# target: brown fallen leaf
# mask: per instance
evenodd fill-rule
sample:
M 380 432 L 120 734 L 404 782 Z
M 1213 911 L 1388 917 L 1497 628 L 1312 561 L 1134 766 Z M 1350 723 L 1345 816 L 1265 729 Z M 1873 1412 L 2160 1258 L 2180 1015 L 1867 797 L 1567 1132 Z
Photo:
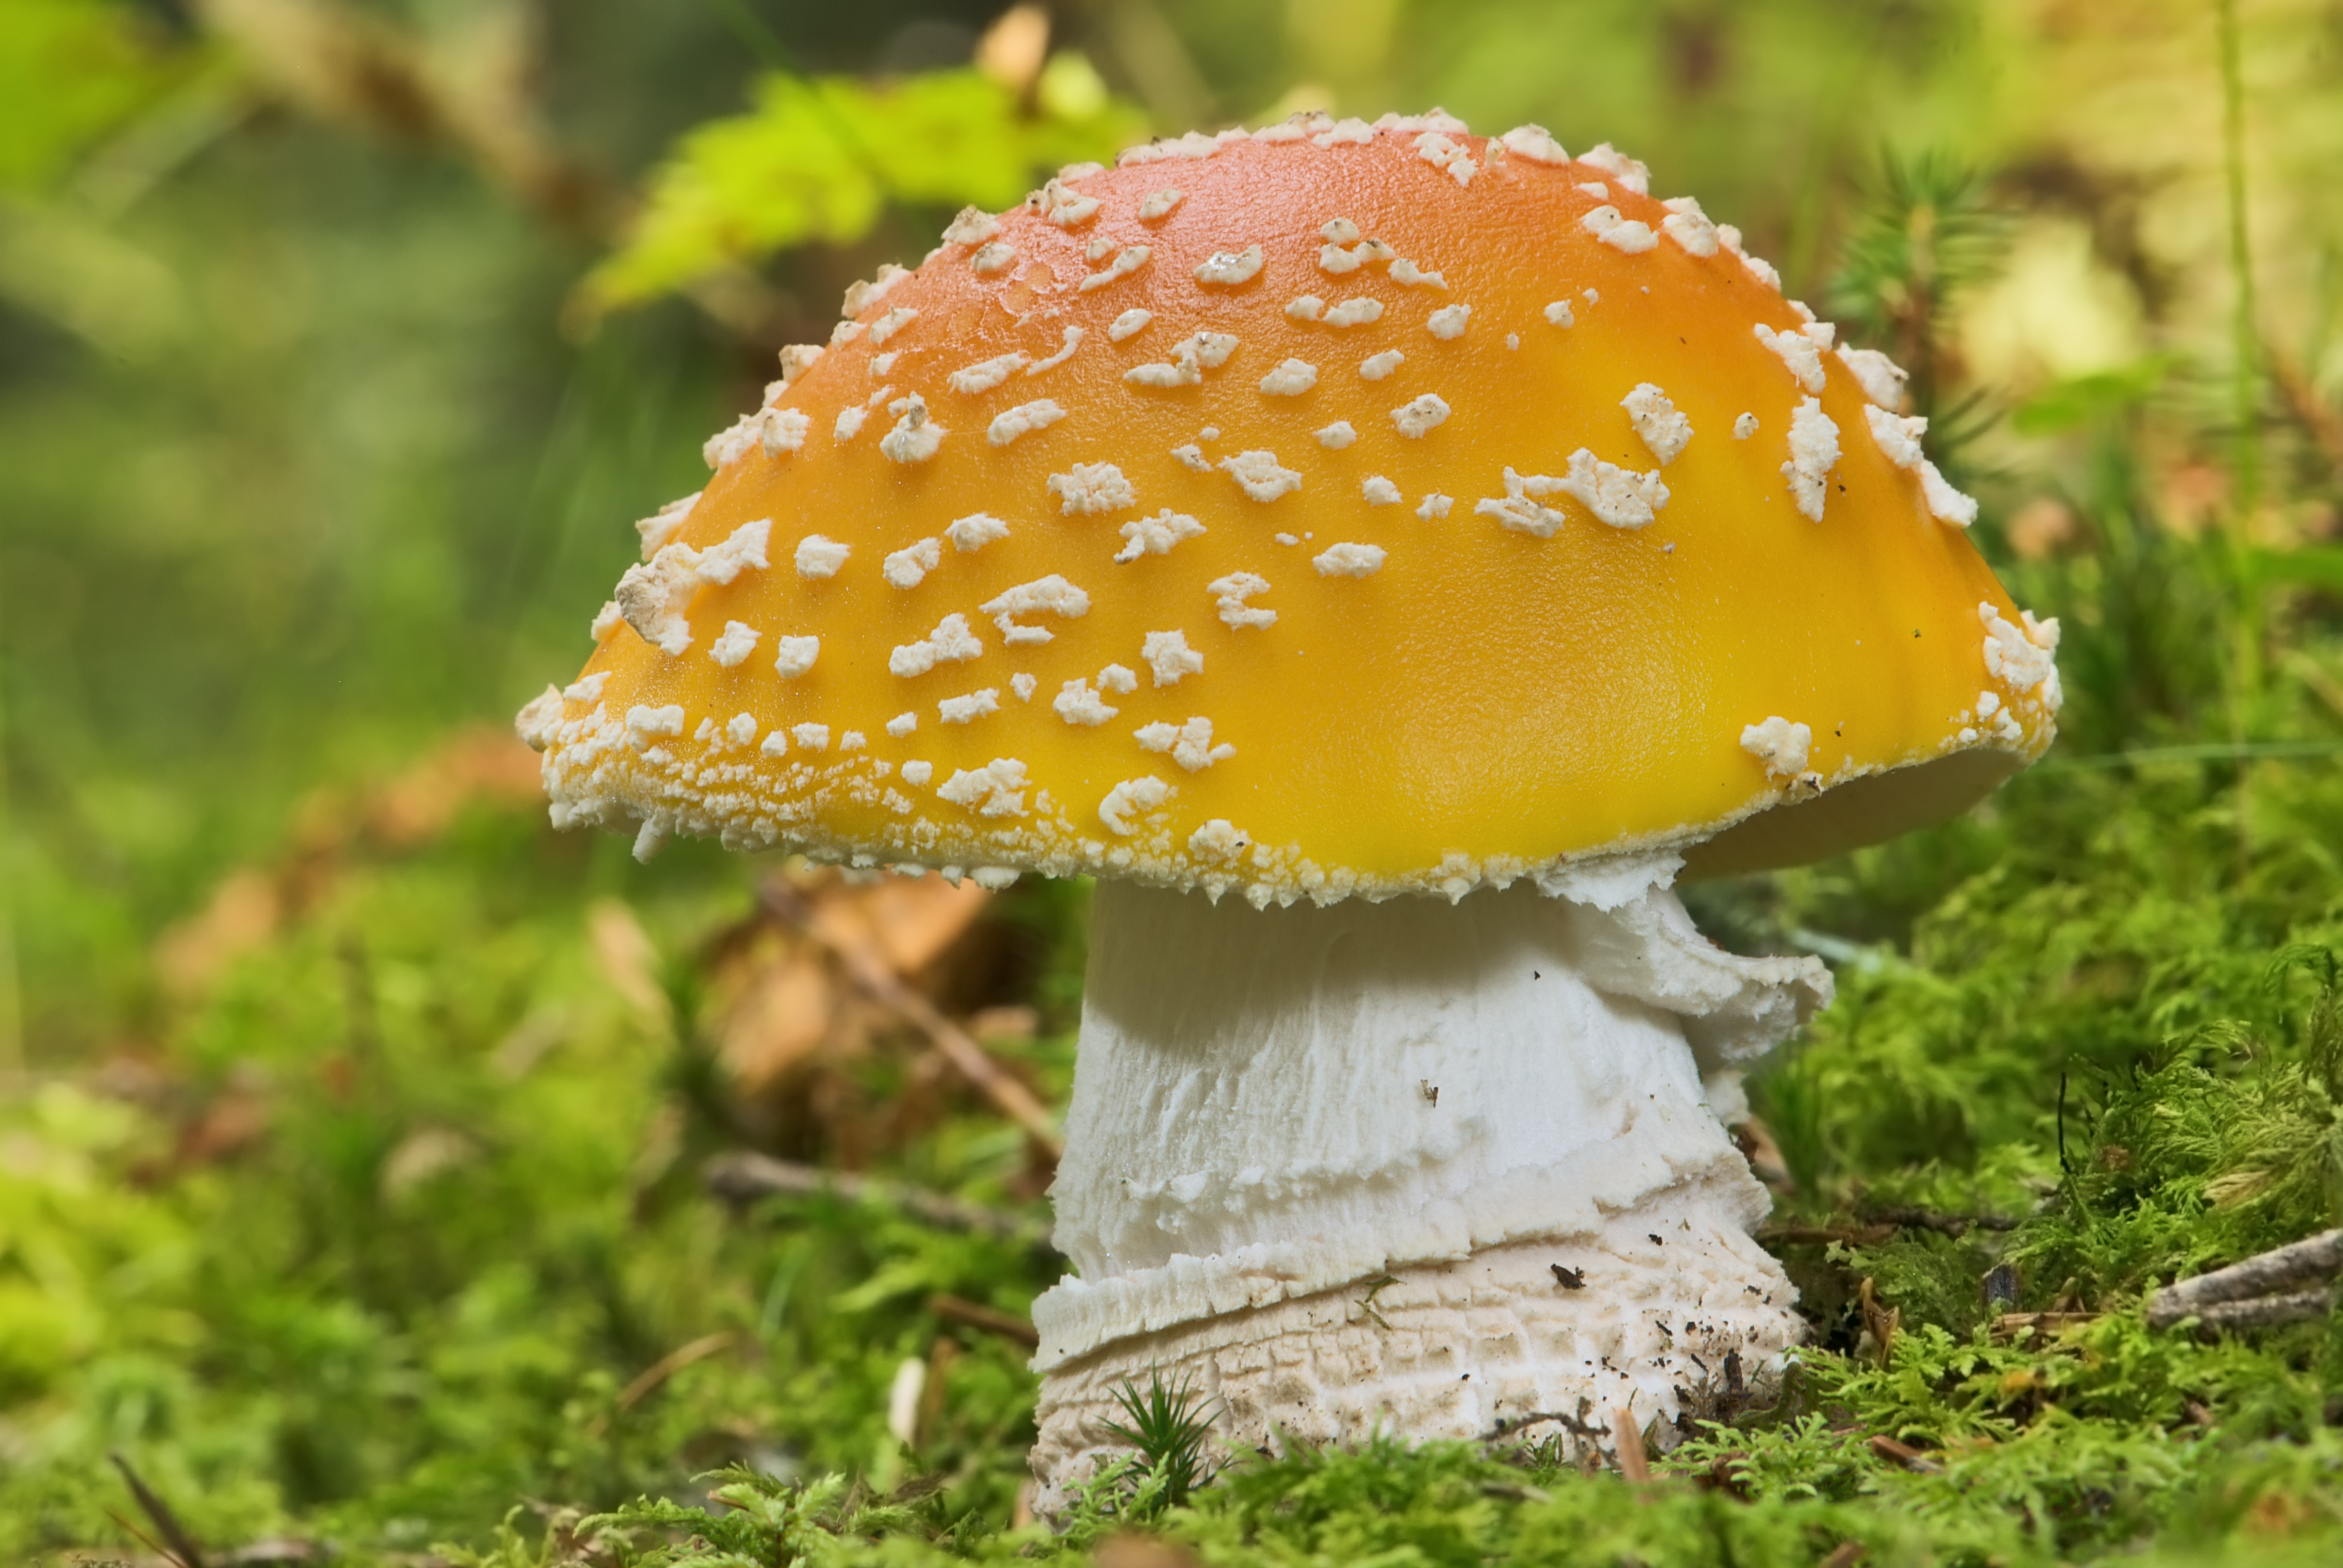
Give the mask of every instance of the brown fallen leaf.
M 1096 1568 L 1196 1568 L 1196 1560 L 1180 1546 L 1156 1539 L 1127 1533 L 1110 1538 L 1098 1547 L 1093 1559 Z
M 1625 1406 L 1618 1406 L 1612 1410 L 1612 1432 L 1616 1459 L 1623 1476 L 1631 1484 L 1640 1485 L 1649 1482 L 1650 1473 L 1644 1435 Z
M 183 1001 L 197 996 L 236 959 L 264 945 L 277 930 L 282 907 L 275 879 L 260 871 L 245 868 L 232 872 L 217 884 L 202 911 L 166 929 L 156 941 L 152 958 L 166 992 Z
M 990 896 L 970 880 L 955 887 L 931 873 L 915 879 L 890 876 L 875 884 L 846 885 L 816 900 L 812 928 L 819 938 L 840 948 L 871 947 L 895 974 L 910 978 L 927 968 L 969 931 L 983 910 Z
M 201 910 L 166 929 L 153 946 L 152 960 L 166 993 L 182 1003 L 198 999 L 234 960 L 260 947 L 327 894 L 348 856 L 362 848 L 410 851 L 439 837 L 465 807 L 476 803 L 541 812 L 543 799 L 538 759 L 506 729 L 477 724 L 452 730 L 386 783 L 370 789 L 318 789 L 301 800 L 287 827 L 285 846 L 270 865 L 237 868 L 222 878 Z
M 1901 1315 L 1900 1307 L 1888 1308 L 1875 1298 L 1874 1279 L 1866 1276 L 1859 1286 L 1859 1307 L 1866 1335 L 1871 1340 L 1877 1366 L 1885 1368 L 1892 1364 L 1894 1341 L 1900 1330 Z
M 719 1057 L 742 1093 L 761 1096 L 814 1056 L 831 1031 L 840 996 L 825 962 L 815 953 L 799 947 L 783 951 L 751 971 L 718 1027 Z
M 233 1157 L 259 1141 L 267 1132 L 272 1109 L 259 1082 L 245 1081 L 239 1074 L 222 1093 L 208 1102 L 183 1130 L 171 1156 L 174 1168 L 181 1169 L 211 1163 Z
M 376 841 L 391 849 L 413 849 L 440 837 L 465 806 L 478 802 L 508 807 L 539 807 L 544 799 L 540 759 L 506 727 L 468 726 L 451 733 L 370 797 L 363 809 L 364 828 Z
M 1024 1129 L 1053 1163 L 1064 1147 L 1051 1117 L 1025 1082 L 997 1061 L 921 992 L 907 983 L 887 965 L 876 943 L 850 942 L 851 924 L 824 922 L 824 909 L 780 879 L 769 879 L 759 892 L 769 917 L 784 930 L 802 931 L 820 945 L 860 994 L 926 1036 L 933 1049 L 1003 1114 Z
M 647 1026 L 664 1030 L 671 1021 L 667 996 L 659 980 L 659 953 L 630 908 L 618 900 L 607 898 L 596 900 L 587 911 L 588 942 L 604 978 Z

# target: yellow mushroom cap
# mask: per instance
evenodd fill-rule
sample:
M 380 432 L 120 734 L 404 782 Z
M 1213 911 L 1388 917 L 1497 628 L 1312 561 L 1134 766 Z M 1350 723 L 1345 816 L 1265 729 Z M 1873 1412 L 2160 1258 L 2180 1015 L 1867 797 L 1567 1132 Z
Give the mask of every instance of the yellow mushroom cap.
M 1975 507 L 1942 480 L 1892 409 L 1902 373 L 1840 346 L 1692 202 L 1650 199 L 1642 167 L 1604 147 L 1574 162 L 1535 126 L 1483 140 L 1438 116 L 1369 125 L 1315 118 L 1133 150 L 1115 170 L 1071 169 L 1009 215 L 964 214 L 922 266 L 860 288 L 827 351 L 793 350 L 766 407 L 710 441 L 709 488 L 642 526 L 647 563 L 629 571 L 581 680 L 523 713 L 559 819 L 701 833 L 860 862 L 1107 874 L 1275 900 L 1467 889 L 1585 856 L 1674 849 L 1712 871 L 1829 853 L 1960 809 L 2049 745 L 2058 700 L 2055 625 L 2017 612 L 1962 531 Z

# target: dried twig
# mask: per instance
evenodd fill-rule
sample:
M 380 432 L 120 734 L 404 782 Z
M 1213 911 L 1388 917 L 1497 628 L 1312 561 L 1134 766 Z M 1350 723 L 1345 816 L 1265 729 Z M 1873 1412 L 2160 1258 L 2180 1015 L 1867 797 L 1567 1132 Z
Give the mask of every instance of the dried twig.
M 2201 1329 L 2221 1331 L 2270 1327 L 2326 1317 L 2333 1309 L 2334 1296 L 2329 1289 L 2315 1290 L 2261 1297 L 2241 1302 L 2218 1303 L 2202 1309 L 2195 1313 Z
M 2328 1292 L 2299 1289 L 2343 1272 L 2343 1228 L 2338 1228 L 2162 1289 L 2150 1298 L 2146 1314 L 2148 1327 L 2165 1329 L 2194 1315 L 2209 1327 L 2239 1327 L 2298 1321 L 2327 1310 L 2305 1305 L 2312 1296 L 2325 1302 Z M 2209 1309 L 2227 1303 L 2244 1303 L 2291 1291 L 2299 1292 L 2281 1298 L 2296 1304 L 2288 1316 L 2251 1315 L 2234 1310 L 2217 1314 Z
M 1889 1208 L 1859 1211 L 1859 1220 L 1902 1229 L 1926 1229 L 1956 1239 L 1972 1228 L 1994 1231 L 2014 1231 L 2019 1220 L 2006 1216 L 1973 1214 L 1948 1214 L 1918 1208 Z
M 1885 1434 L 1877 1434 L 1868 1439 L 1868 1446 L 1875 1456 L 1913 1473 L 1926 1474 L 1941 1473 L 1942 1467 L 1937 1462 L 1917 1450 Z
M 122 1476 L 137 1503 L 168 1546 L 166 1554 L 186 1568 L 206 1568 L 203 1553 L 163 1499 L 150 1488 L 119 1452 L 107 1456 Z
M 1583 1446 L 1597 1444 L 1606 1434 L 1603 1428 L 1569 1414 L 1553 1412 L 1532 1412 L 1517 1417 L 1501 1418 L 1478 1441 L 1492 1445 L 1517 1439 L 1532 1428 L 1551 1423 L 1578 1439 Z
M 384 23 L 372 10 L 332 0 L 196 0 L 196 18 L 236 50 L 239 64 L 272 95 L 322 120 L 400 139 L 442 146 L 461 155 L 538 215 L 566 227 L 599 235 L 611 231 L 625 198 L 553 145 L 528 90 L 535 42 L 524 34 L 476 32 L 459 40 L 433 41 Z
M 175 1568 L 187 1568 L 186 1564 L 166 1548 L 158 1543 L 136 1524 L 113 1509 L 105 1509 L 106 1515 L 126 1534 L 134 1538 Z
M 1534 1412 L 1510 1417 L 1500 1417 L 1482 1441 L 1485 1442 L 1498 1442 L 1534 1425 L 1552 1423 L 1576 1437 L 1584 1444 L 1598 1443 L 1606 1433 L 1602 1424 L 1588 1419 L 1589 1399 L 1581 1395 L 1574 1412 Z
M 1063 1142 L 1047 1111 L 1022 1083 L 1001 1068 L 978 1043 L 916 990 L 903 982 L 877 954 L 865 946 L 837 941 L 820 929 L 804 898 L 785 882 L 769 878 L 759 888 L 759 902 L 776 921 L 800 933 L 835 958 L 853 984 L 873 1001 L 901 1018 L 925 1034 L 939 1052 L 1001 1111 L 1019 1125 L 1054 1159 L 1062 1153 Z
M 1815 1226 L 1777 1225 L 1760 1226 L 1752 1235 L 1760 1244 L 1819 1245 L 1837 1244 L 1869 1246 L 1886 1241 L 1895 1233 L 1896 1227 L 1885 1223 L 1856 1229 Z
M 1972 1228 L 1995 1231 L 2013 1231 L 2019 1221 L 2013 1218 L 1994 1215 L 1946 1214 L 1921 1209 L 1897 1208 L 1859 1213 L 1852 1226 L 1772 1225 L 1760 1227 L 1754 1234 L 1758 1241 L 1791 1245 L 1819 1245 L 1835 1243 L 1855 1246 L 1873 1246 L 1887 1240 L 1900 1230 L 1928 1230 L 1956 1239 Z
M 2089 1312 L 2040 1312 L 2000 1314 L 1994 1319 L 1991 1327 L 1992 1337 L 1997 1342 L 2006 1342 L 2024 1330 L 2031 1329 L 2044 1334 L 2054 1333 L 2067 1328 L 2098 1321 L 2102 1314 Z
M 953 1294 L 940 1293 L 930 1297 L 929 1309 L 940 1318 L 994 1334 L 1033 1349 L 1039 1349 L 1040 1338 L 1037 1328 L 1026 1318 L 994 1309 Z
M 1041 1227 L 1021 1216 L 918 1188 L 784 1161 L 749 1151 L 737 1151 L 712 1157 L 702 1169 L 708 1189 L 729 1202 L 744 1205 L 768 1196 L 817 1196 L 829 1193 L 850 1204 L 877 1201 L 937 1229 L 990 1235 L 1027 1244 L 1036 1251 L 1055 1255 Z
M 2289 353 L 2265 345 L 2265 360 L 2292 414 L 2305 427 L 2329 463 L 2343 467 L 2343 415 L 2323 400 L 2313 379 Z
M 721 1331 L 693 1340 L 663 1356 L 629 1382 L 617 1396 L 617 1409 L 629 1410 L 685 1367 L 729 1349 L 736 1336 L 729 1331 Z

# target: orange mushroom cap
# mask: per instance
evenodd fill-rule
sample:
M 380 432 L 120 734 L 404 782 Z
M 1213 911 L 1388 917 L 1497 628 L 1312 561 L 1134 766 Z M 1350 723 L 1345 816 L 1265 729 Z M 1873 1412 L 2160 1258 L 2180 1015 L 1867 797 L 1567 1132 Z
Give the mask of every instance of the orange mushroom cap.
M 643 821 L 645 845 L 675 829 L 869 863 L 1109 874 L 1276 900 L 1468 889 L 1584 856 L 1675 849 L 1699 871 L 1775 863 L 1852 847 L 1962 809 L 2050 744 L 2058 699 L 2055 625 L 2017 612 L 1961 529 L 1976 509 L 1925 461 L 1885 357 L 1846 351 L 1693 203 L 1649 198 L 1642 167 L 1604 147 L 1574 162 L 1535 126 L 1483 140 L 1438 115 L 1369 125 L 1320 117 L 1133 150 L 1116 169 L 1071 168 L 1009 215 L 963 214 L 922 266 L 859 287 L 828 350 L 792 350 L 765 407 L 709 443 L 709 487 L 643 525 L 647 564 L 629 570 L 580 680 L 523 713 L 560 821 Z

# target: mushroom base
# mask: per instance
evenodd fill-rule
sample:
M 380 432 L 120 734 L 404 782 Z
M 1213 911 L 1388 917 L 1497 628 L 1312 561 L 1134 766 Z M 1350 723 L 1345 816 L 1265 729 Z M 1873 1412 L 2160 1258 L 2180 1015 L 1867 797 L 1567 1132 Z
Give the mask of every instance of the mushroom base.
M 1768 1202 L 1719 1121 L 1739 1102 L 1738 1071 L 1829 998 L 1829 977 L 1814 960 L 1737 958 L 1703 940 L 1666 883 L 1670 861 L 1638 861 L 1461 899 L 1269 910 L 1111 883 L 1097 889 L 1074 1091 L 1055 1185 L 1056 1241 L 1074 1270 L 1033 1303 L 1043 1384 L 1035 1468 L 1055 1499 L 1092 1471 L 1124 1384 L 1184 1374 L 1215 1409 L 1219 1441 L 1238 1451 L 1294 1439 L 1477 1438 L 1537 1413 L 1577 1445 L 1582 1401 L 1599 1444 L 1617 1406 L 1641 1424 L 1678 1414 L 1735 1352 L 1746 1380 L 1796 1338 L 1789 1282 L 1746 1234 Z M 1577 1290 L 1552 1270 L 1583 1272 Z
M 1290 1442 L 1357 1444 L 1382 1432 L 1407 1438 L 1555 1442 L 1565 1460 L 1610 1452 L 1614 1411 L 1666 1448 L 1684 1423 L 1769 1398 L 1789 1349 L 1804 1338 L 1794 1290 L 1780 1268 L 1743 1230 L 1741 1194 L 1694 1187 L 1610 1217 L 1598 1234 L 1493 1246 L 1459 1261 L 1397 1267 L 1381 1282 L 1370 1282 L 1121 1340 L 1050 1370 L 1041 1384 L 1032 1468 L 1041 1483 L 1036 1508 L 1054 1517 L 1104 1463 L 1130 1451 L 1106 1423 L 1128 1421 L 1117 1392 L 1184 1381 L 1213 1418 L 1213 1438 L 1223 1456 L 1254 1449 L 1281 1453 Z

